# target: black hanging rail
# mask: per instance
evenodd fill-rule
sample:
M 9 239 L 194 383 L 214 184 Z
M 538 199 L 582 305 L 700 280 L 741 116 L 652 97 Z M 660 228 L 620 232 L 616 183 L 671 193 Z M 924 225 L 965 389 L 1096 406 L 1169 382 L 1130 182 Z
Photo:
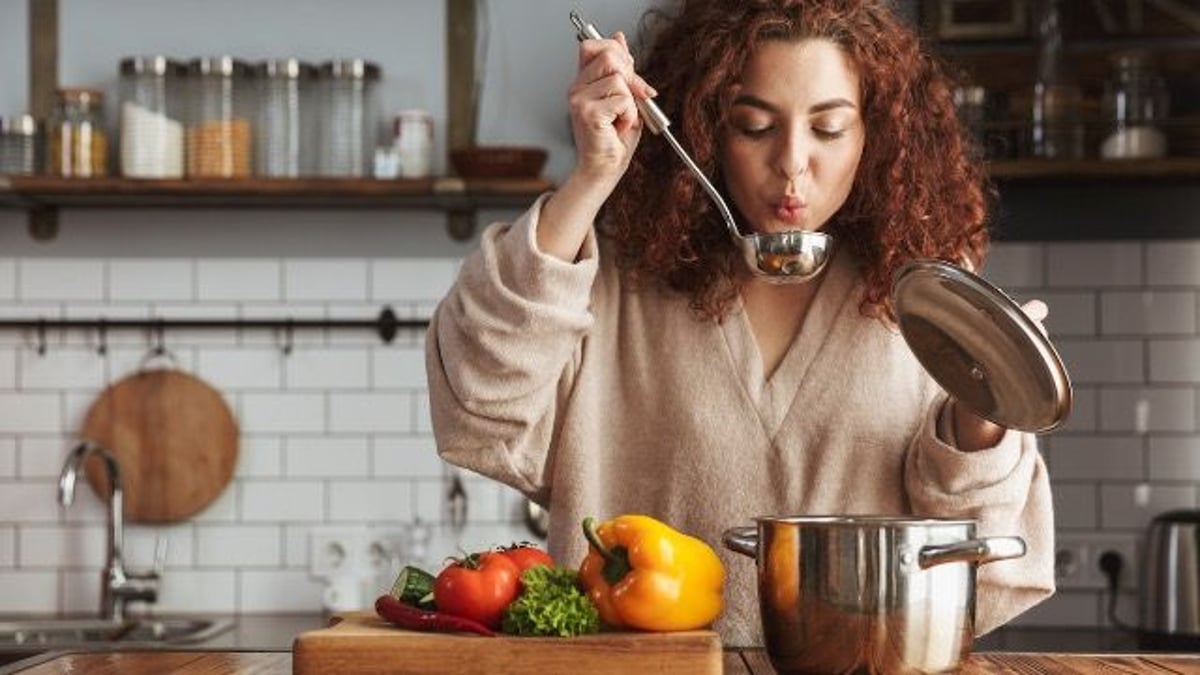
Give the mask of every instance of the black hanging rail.
M 45 335 L 48 330 L 71 329 L 87 329 L 97 331 L 100 337 L 100 353 L 106 352 L 106 335 L 109 330 L 139 329 L 156 332 L 160 349 L 163 341 L 163 333 L 169 329 L 278 329 L 286 332 L 285 353 L 291 351 L 291 332 L 296 329 L 350 329 L 359 328 L 375 330 L 384 343 L 391 343 L 399 330 L 426 329 L 429 324 L 429 319 L 399 319 L 391 307 L 384 307 L 376 319 L 247 318 L 243 319 L 171 319 L 167 318 L 121 319 L 96 318 L 86 319 L 54 319 L 40 318 L 18 319 L 0 319 L 0 328 L 32 330 L 38 333 L 38 352 L 44 354 L 46 347 Z

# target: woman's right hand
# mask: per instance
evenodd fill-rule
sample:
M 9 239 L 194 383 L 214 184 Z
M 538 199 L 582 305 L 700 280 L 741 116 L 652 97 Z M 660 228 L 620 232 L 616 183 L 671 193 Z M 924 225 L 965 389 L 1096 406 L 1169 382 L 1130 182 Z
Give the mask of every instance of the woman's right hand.
M 657 92 L 635 72 L 634 61 L 623 33 L 617 31 L 611 39 L 581 41 L 579 48 L 579 66 L 577 75 L 569 90 L 568 100 L 577 156 L 575 175 L 591 183 L 607 197 L 627 168 L 638 143 L 642 128 L 636 99 L 652 98 Z
M 570 87 L 568 99 L 576 152 L 576 167 L 543 206 L 536 237 L 539 250 L 568 262 L 575 261 L 601 207 L 613 191 L 629 164 L 640 137 L 642 127 L 636 99 L 653 97 L 657 92 L 635 73 L 633 59 L 623 34 L 617 31 L 612 39 L 581 41 L 579 49 L 579 66 L 576 78 Z

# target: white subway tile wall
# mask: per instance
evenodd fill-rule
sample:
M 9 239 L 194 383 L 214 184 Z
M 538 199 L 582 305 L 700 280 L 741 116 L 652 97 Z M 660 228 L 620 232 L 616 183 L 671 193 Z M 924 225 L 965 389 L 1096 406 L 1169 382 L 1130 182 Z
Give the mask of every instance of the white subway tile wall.
M 16 560 L 16 528 L 11 525 L 0 526 L 0 566 L 7 567 L 14 567 Z
M 57 479 L 66 453 L 76 444 L 82 419 L 102 388 L 144 367 L 178 366 L 218 387 L 235 413 L 241 430 L 239 458 L 233 482 L 202 512 L 181 524 L 127 524 L 125 557 L 131 569 L 151 568 L 159 540 L 167 543 L 159 612 L 320 612 L 325 581 L 310 572 L 310 535 L 314 528 L 367 526 L 371 541 L 386 543 L 385 571 L 414 560 L 432 568 L 460 549 L 530 539 L 515 504 L 518 494 L 483 477 L 466 475 L 470 523 L 461 533 L 450 529 L 445 511 L 450 469 L 437 457 L 427 417 L 422 329 L 402 331 L 389 345 L 368 329 L 270 331 L 266 330 L 182 329 L 163 333 L 109 330 L 103 339 L 107 354 L 99 354 L 100 336 L 90 331 L 9 332 L 0 337 L 0 599 L 0 612 L 91 612 L 98 609 L 100 569 L 104 558 L 106 505 L 83 481 L 69 510 L 56 504 Z M 386 304 L 402 317 L 427 319 L 458 273 L 459 259 L 142 259 L 0 258 L 0 313 L 7 317 L 138 318 L 318 318 L 375 319 Z M 149 358 L 160 339 L 169 357 Z M 427 532 L 425 543 L 409 534 Z
M 16 440 L 13 438 L 0 438 L 0 478 L 12 478 L 17 476 L 17 461 L 18 453 Z
M 996 244 L 983 274 L 1020 300 L 1040 298 L 1050 306 L 1047 327 L 1070 372 L 1076 390 L 1072 415 L 1065 427 L 1040 439 L 1053 485 L 1057 534 L 1067 543 L 1088 542 L 1092 565 L 1105 549 L 1139 551 L 1148 521 L 1163 511 L 1200 506 L 1200 403 L 1196 394 L 1200 376 L 1200 339 L 1197 335 L 1197 292 L 1200 288 L 1200 245 L 1189 242 L 1089 242 L 1085 243 Z M 1019 626 L 1107 626 L 1107 595 L 1093 570 L 1082 588 L 1070 581 L 1061 582 L 1058 594 L 1015 620 Z M 1137 623 L 1137 579 L 1135 574 L 1122 583 L 1129 590 L 1118 597 L 1117 615 L 1129 624 Z
M 445 503 L 451 471 L 436 455 L 428 414 L 422 330 L 402 331 L 390 345 L 361 329 L 273 331 L 173 330 L 162 336 L 177 365 L 219 386 L 239 421 L 242 442 L 234 480 L 212 505 L 190 520 L 172 525 L 128 524 L 126 556 L 131 568 L 149 568 L 159 539 L 168 541 L 160 612 L 319 612 L 324 582 L 310 573 L 310 533 L 319 528 L 366 528 L 371 539 L 388 544 L 391 566 L 414 560 L 433 567 L 456 550 L 530 538 L 521 521 L 521 499 L 513 490 L 472 474 L 463 474 L 470 504 L 467 527 L 455 532 L 449 525 Z M 1147 521 L 1160 511 L 1200 506 L 1200 330 L 1197 325 L 1197 293 L 1200 289 L 1200 243 L 1104 243 L 996 244 L 982 273 L 1021 301 L 1040 298 L 1051 306 L 1047 326 L 1070 370 L 1076 388 L 1073 414 L 1066 427 L 1041 439 L 1054 487 L 1057 530 L 1071 540 L 1140 542 Z M 141 368 L 156 335 L 110 330 L 107 355 L 97 354 L 97 335 L 74 331 L 46 334 L 46 354 L 38 355 L 39 336 L 14 332 L 0 336 L 0 609 L 7 611 L 93 611 L 98 605 L 106 504 L 81 484 L 75 505 L 63 510 L 55 500 L 58 471 L 89 405 L 104 386 Z M 21 317 L 374 318 L 386 304 L 402 318 L 427 318 L 456 276 L 459 259 L 261 258 L 0 259 L 0 313 Z M 1106 620 L 1102 589 L 1068 587 L 1016 621 L 1025 625 L 1102 626 Z M 1122 594 L 1118 614 L 1134 617 L 1136 595 Z

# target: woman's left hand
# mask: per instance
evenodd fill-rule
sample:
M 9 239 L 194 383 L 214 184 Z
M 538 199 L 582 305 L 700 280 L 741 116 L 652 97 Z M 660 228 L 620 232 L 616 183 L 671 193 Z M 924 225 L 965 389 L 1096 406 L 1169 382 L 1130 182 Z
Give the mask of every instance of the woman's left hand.
M 980 417 L 959 404 L 956 400 L 949 400 L 944 414 L 949 415 L 955 432 L 956 447 L 963 451 L 975 451 L 993 447 L 999 443 L 1005 432 L 1006 428 Z M 1034 299 L 1022 304 L 1022 309 L 1045 335 L 1047 331 L 1042 323 L 1048 315 L 1048 306 L 1043 301 Z

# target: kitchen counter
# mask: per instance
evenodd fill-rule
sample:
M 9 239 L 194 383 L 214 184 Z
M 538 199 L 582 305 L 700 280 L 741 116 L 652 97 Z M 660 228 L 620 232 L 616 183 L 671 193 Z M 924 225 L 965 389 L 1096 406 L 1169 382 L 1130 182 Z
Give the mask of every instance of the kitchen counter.
M 51 654 L 24 662 L 27 667 L 19 672 L 25 675 L 76 675 L 80 673 L 135 675 L 219 675 L 249 673 L 257 675 L 286 675 L 292 672 L 291 652 L 237 651 L 149 651 L 145 652 L 115 652 L 76 654 Z M 1200 655 L 1087 655 L 981 652 L 972 655 L 959 671 L 962 675 L 1052 673 L 1089 673 L 1104 671 L 1127 673 L 1184 674 L 1200 672 Z M 732 650 L 725 653 L 724 672 L 733 675 L 770 675 L 774 673 L 762 650 Z
M 1004 627 L 977 639 L 974 644 L 974 651 L 1101 653 L 1133 653 L 1143 651 L 1139 647 L 1136 633 L 1110 628 L 1066 628 Z
M 974 651 L 1027 652 L 1115 653 L 1131 653 L 1139 651 L 1136 636 L 1129 632 L 1105 628 L 1069 628 L 1003 627 L 975 641 Z M 234 617 L 235 625 L 232 629 L 203 644 L 203 649 L 223 649 L 269 651 L 289 651 L 294 637 L 301 632 L 326 627 L 330 616 L 316 613 L 303 614 L 250 614 Z
M 234 618 L 234 627 L 201 645 L 164 645 L 152 651 L 129 651 L 116 644 L 105 652 L 83 653 L 49 652 L 0 667 L 0 675 L 15 673 L 78 673 L 83 666 L 96 673 L 257 673 L 261 674 L 292 673 L 292 640 L 300 633 L 327 626 L 330 617 L 318 614 L 242 615 Z M 1012 673 L 1014 666 L 1005 671 L 996 659 L 1008 658 L 1008 653 L 1027 653 L 1065 652 L 1087 655 L 1110 653 L 1133 655 L 1139 652 L 1134 635 L 1113 629 L 1083 628 L 1032 628 L 1006 627 L 977 640 L 972 658 L 978 665 L 977 673 Z M 725 673 L 773 673 L 760 649 L 727 652 Z M 1177 656 L 1159 655 L 1156 662 L 1179 673 L 1200 673 L 1200 663 L 1194 657 L 1172 665 Z M 1172 673 L 1161 668 L 1156 673 Z
M 92 643 L 80 648 L 31 644 L 0 644 L 0 675 L 15 672 L 14 663 L 54 651 L 103 652 L 125 651 L 135 649 L 144 651 L 215 650 L 271 652 L 289 650 L 296 635 L 302 632 L 327 627 L 329 616 L 313 613 L 299 614 L 243 615 L 234 617 L 207 615 L 171 615 L 167 618 L 192 618 L 213 619 L 231 623 L 229 628 L 201 642 L 143 643 L 134 644 L 117 642 Z M 34 615 L 4 616 L 4 620 L 36 620 L 40 618 L 57 618 Z

